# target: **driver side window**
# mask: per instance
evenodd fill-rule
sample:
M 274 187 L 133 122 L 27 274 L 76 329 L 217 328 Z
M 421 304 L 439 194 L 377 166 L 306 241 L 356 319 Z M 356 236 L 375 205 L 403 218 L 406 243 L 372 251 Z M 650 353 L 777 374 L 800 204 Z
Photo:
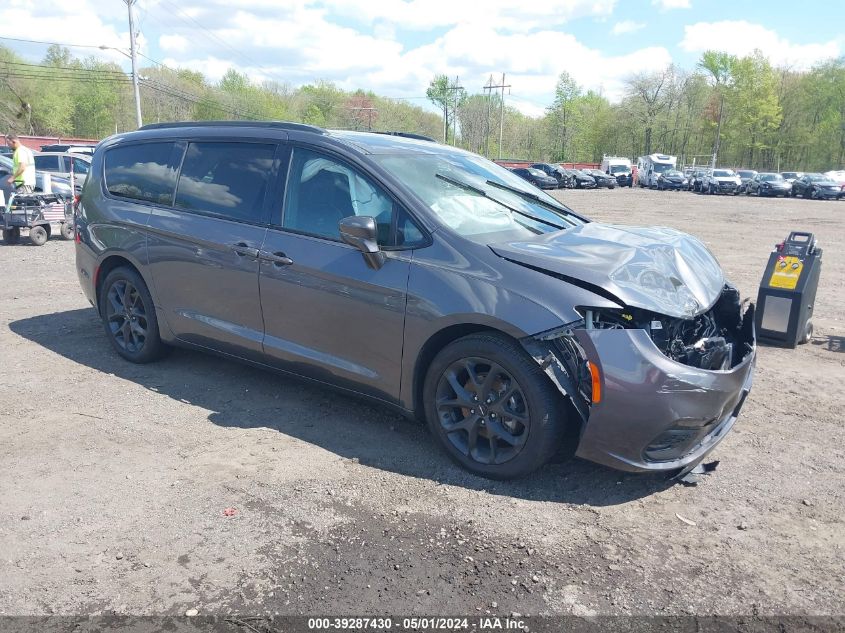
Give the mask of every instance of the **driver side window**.
M 351 167 L 329 156 L 301 148 L 294 148 L 286 196 L 283 223 L 284 228 L 328 239 L 340 240 L 338 221 L 349 216 L 370 216 L 375 218 L 378 230 L 378 244 L 383 247 L 400 246 L 408 243 L 402 225 L 413 226 L 404 213 L 394 222 L 395 206 L 391 198 L 379 187 Z

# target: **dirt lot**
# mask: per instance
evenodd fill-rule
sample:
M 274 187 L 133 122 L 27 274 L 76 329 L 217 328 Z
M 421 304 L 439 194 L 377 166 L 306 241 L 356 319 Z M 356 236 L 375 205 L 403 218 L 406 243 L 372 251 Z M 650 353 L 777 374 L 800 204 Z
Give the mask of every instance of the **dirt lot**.
M 550 465 L 529 479 L 497 484 L 470 475 L 450 464 L 422 428 L 389 412 L 318 388 L 198 353 L 177 351 L 160 364 L 133 367 L 113 354 L 75 279 L 72 243 L 52 239 L 46 246 L 0 246 L 0 608 L 0 614 L 198 613 L 483 614 L 843 614 L 845 610 L 845 431 L 842 412 L 845 401 L 845 202 L 704 197 L 691 194 L 617 190 L 561 194 L 572 207 L 605 222 L 669 225 L 689 231 L 707 242 L 744 295 L 755 294 L 770 248 L 793 228 L 815 231 L 825 251 L 813 341 L 795 351 L 761 347 L 754 388 L 734 431 L 713 454 L 721 466 L 696 487 L 677 486 L 658 477 L 626 475 L 578 461 Z

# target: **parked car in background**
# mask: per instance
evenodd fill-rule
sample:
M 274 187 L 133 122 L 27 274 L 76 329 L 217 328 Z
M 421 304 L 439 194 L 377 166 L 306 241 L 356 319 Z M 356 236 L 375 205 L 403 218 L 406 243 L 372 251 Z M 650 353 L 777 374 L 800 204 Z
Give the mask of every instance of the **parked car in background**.
M 688 190 L 695 192 L 701 192 L 701 187 L 704 181 L 709 174 L 711 170 L 706 168 L 699 168 L 694 170 L 692 176 L 688 178 Z
M 43 152 L 56 152 L 65 153 L 67 152 L 79 154 L 92 155 L 96 146 L 92 145 L 53 144 L 46 145 L 42 145 L 40 151 Z
M 701 192 L 711 194 L 731 194 L 735 195 L 739 194 L 740 178 L 732 169 L 715 169 L 706 176 L 701 185 Z
M 70 179 L 71 169 L 73 170 L 74 178 L 79 184 L 84 184 L 87 175 L 90 168 L 91 160 L 90 156 L 72 154 L 65 152 L 48 152 L 44 153 L 37 153 L 34 158 L 36 170 L 45 171 Z
M 582 170 L 574 169 L 573 170 L 569 170 L 573 180 L 575 188 L 594 188 L 597 186 L 596 181 L 591 175 Z
M 787 183 L 793 184 L 795 180 L 803 176 L 805 174 L 802 172 L 781 172 L 781 175 Z
M 842 187 L 828 176 L 820 173 L 809 173 L 795 180 L 792 184 L 792 195 L 795 197 L 802 197 L 810 199 L 837 199 L 841 198 L 843 194 Z
M 825 173 L 824 175 L 828 177 L 835 182 L 840 185 L 843 194 L 845 194 L 845 170 L 833 170 Z M 845 196 L 842 197 L 845 199 Z
M 13 163 L 12 158 L 0 155 L 0 188 L 3 192 L 5 200 L 8 201 L 13 190 L 13 186 L 6 181 L 11 174 L 13 169 Z M 60 195 L 71 198 L 72 194 L 69 180 L 57 175 L 51 174 L 50 180 L 51 184 L 51 192 Z M 36 171 L 36 182 L 35 191 L 39 193 L 45 191 L 45 180 L 43 172 Z M 81 190 L 81 186 L 77 185 L 76 191 L 77 193 Z
M 661 174 L 658 178 L 657 183 L 657 190 L 677 190 L 679 191 L 688 187 L 688 180 L 681 171 L 675 170 L 671 170 Z
M 616 178 L 617 184 L 621 187 L 633 187 L 632 163 L 630 159 L 623 157 L 608 156 L 604 155 L 600 167 L 601 171 Z
M 753 306 L 746 306 L 708 248 L 700 240 L 671 228 L 608 225 L 588 220 L 507 170 L 475 154 L 442 144 L 374 133 L 326 130 L 293 123 L 246 122 L 157 124 L 107 139 L 98 147 L 76 216 L 75 270 L 83 291 L 99 316 L 102 331 L 115 353 L 130 363 L 151 363 L 171 345 L 207 351 L 369 398 L 428 424 L 432 438 L 454 461 L 478 475 L 502 480 L 525 475 L 552 459 L 571 437 L 579 457 L 628 471 L 686 475 L 730 433 L 751 388 L 756 354 Z M 385 441 L 382 450 L 401 460 L 402 447 Z
M 779 173 L 762 173 L 757 173 L 748 183 L 745 188 L 746 195 L 767 196 L 779 196 L 788 197 L 791 193 L 792 185 L 788 182 Z
M 755 170 L 737 170 L 737 174 L 740 178 L 741 184 L 740 182 L 739 191 L 741 193 L 747 191 L 747 186 L 750 181 L 758 172 Z
M 597 169 L 585 169 L 583 172 L 593 177 L 596 183 L 597 188 L 602 188 L 615 189 L 618 183 L 616 177 Z
M 529 168 L 513 168 L 511 171 L 521 178 L 541 189 L 553 189 L 558 188 L 558 181 L 554 178 L 549 176 L 539 169 Z
M 530 166 L 531 168 L 538 169 L 548 176 L 555 178 L 558 188 L 564 188 L 567 186 L 567 182 L 569 178 L 565 171 L 561 166 L 547 163 L 536 163 Z

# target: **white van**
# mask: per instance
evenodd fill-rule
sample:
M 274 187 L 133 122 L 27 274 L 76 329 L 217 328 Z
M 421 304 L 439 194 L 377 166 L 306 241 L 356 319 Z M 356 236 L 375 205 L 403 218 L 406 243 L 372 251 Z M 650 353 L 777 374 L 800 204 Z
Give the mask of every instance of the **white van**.
M 600 169 L 607 174 L 614 176 L 617 180 L 617 184 L 621 187 L 627 186 L 631 188 L 633 183 L 632 172 L 632 163 L 630 159 L 623 157 L 607 156 L 603 156 Z

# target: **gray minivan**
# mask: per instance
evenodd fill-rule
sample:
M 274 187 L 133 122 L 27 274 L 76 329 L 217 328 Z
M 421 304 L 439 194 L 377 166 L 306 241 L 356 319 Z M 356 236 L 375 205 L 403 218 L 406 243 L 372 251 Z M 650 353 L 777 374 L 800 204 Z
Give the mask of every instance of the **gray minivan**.
M 755 353 L 752 306 L 745 308 L 708 249 L 695 238 L 671 229 L 613 226 L 592 222 L 503 168 L 475 154 L 407 135 L 325 130 L 293 123 L 208 122 L 157 124 L 104 140 L 96 151 L 77 211 L 76 269 L 85 294 L 98 311 L 113 349 L 130 362 L 157 360 L 170 345 L 192 347 L 316 381 L 382 402 L 426 421 L 434 437 L 453 459 L 476 474 L 501 479 L 522 476 L 548 462 L 567 436 L 576 440 L 578 456 L 627 471 L 689 471 L 729 433 L 751 386 Z

